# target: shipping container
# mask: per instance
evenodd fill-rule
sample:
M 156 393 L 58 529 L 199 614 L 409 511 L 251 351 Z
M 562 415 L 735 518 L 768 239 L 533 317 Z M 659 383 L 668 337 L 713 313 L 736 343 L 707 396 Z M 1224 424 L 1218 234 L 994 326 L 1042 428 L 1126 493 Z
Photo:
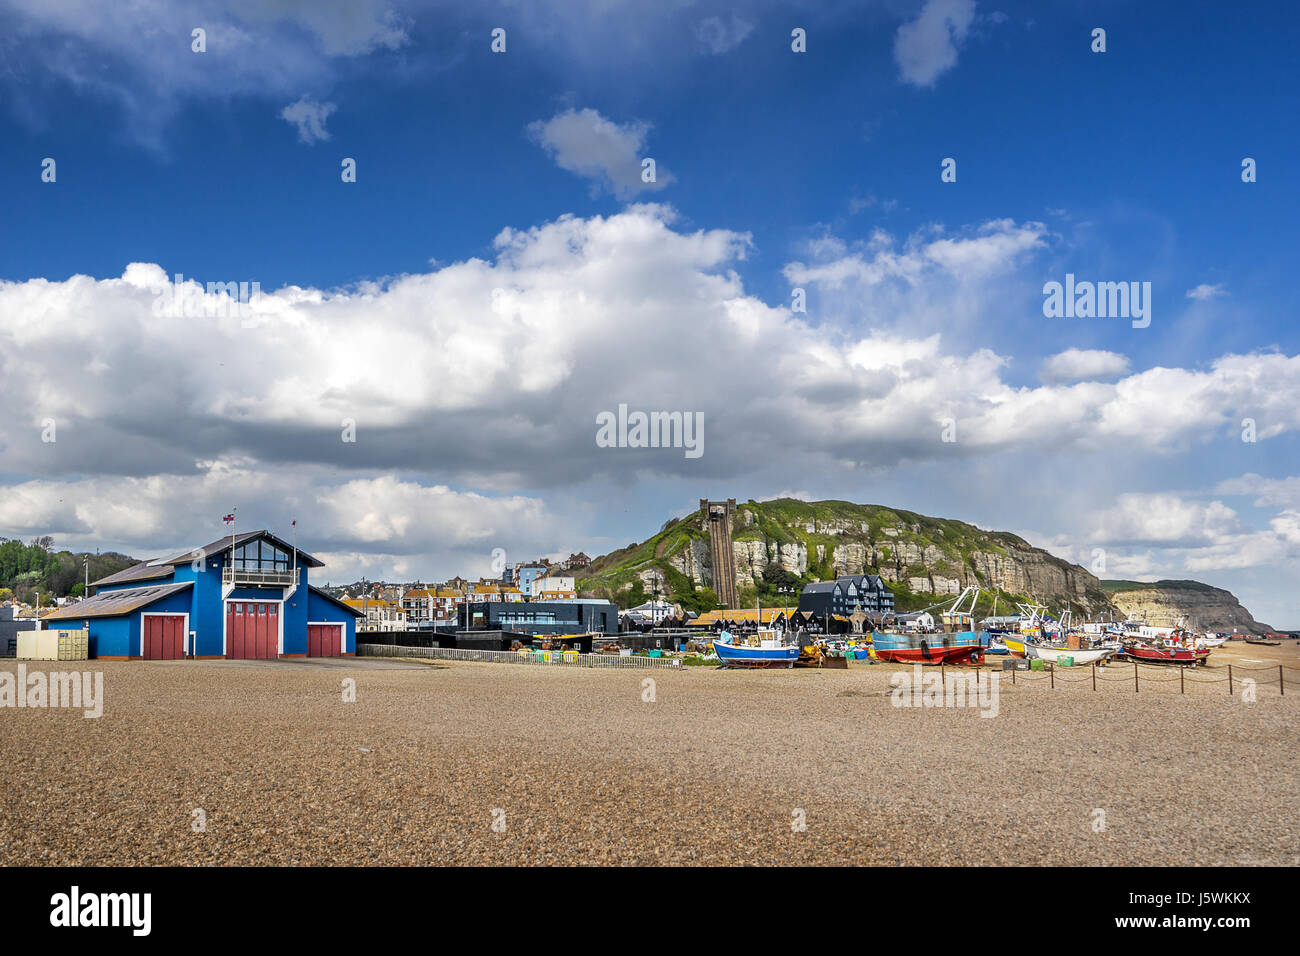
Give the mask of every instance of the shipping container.
M 59 631 L 39 630 L 20 633 L 18 639 L 17 658 L 27 660 L 59 660 Z
M 88 631 L 83 629 L 50 632 L 58 635 L 57 659 L 61 661 L 79 661 L 88 659 Z

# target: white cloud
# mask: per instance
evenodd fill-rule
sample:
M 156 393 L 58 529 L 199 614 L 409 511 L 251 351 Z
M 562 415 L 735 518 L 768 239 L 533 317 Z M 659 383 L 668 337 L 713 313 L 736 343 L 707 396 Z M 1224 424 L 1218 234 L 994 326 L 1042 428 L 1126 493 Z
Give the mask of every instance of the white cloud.
M 1266 528 L 1249 527 L 1234 510 L 1218 500 L 1204 501 L 1189 499 L 1178 493 L 1133 493 L 1118 496 L 1115 506 L 1097 515 L 1091 541 L 1106 545 L 1111 574 L 1130 573 L 1144 566 L 1146 573 L 1174 576 L 1264 567 L 1274 570 L 1300 564 L 1300 511 L 1288 509 L 1272 517 Z M 1149 548 L 1139 559 L 1133 548 Z
M 540 499 L 526 496 L 487 496 L 385 476 L 332 483 L 334 476 L 319 469 L 300 469 L 235 457 L 195 463 L 194 474 L 139 478 L 104 476 L 94 478 L 28 481 L 7 487 L 0 499 L 0 528 L 7 534 L 25 536 L 52 534 L 60 546 L 121 548 L 140 558 L 168 556 L 216 539 L 229 530 L 219 520 L 236 501 L 242 530 L 265 527 L 287 536 L 289 519 L 296 517 L 302 546 L 328 562 L 319 579 L 346 580 L 361 573 L 430 566 L 434 554 L 454 555 L 456 561 L 486 571 L 496 547 L 538 552 L 555 547 L 555 519 Z
M 352 470 L 438 469 L 449 478 L 497 490 L 568 482 L 597 473 L 738 474 L 753 443 L 782 433 L 785 451 L 881 467 L 1034 445 L 1049 434 L 1056 450 L 1097 450 L 1129 441 L 1150 455 L 1171 454 L 1230 435 L 1245 410 L 1259 418 L 1261 442 L 1300 429 L 1300 358 L 1273 353 L 1221 356 L 1202 369 L 1152 368 L 1107 382 L 1090 379 L 1068 386 L 1016 387 L 1004 380 L 1007 358 L 988 348 L 954 349 L 939 332 L 917 334 L 916 309 L 949 313 L 957 301 L 998 309 L 982 283 L 1038 241 L 1035 229 L 1002 223 L 988 254 L 954 254 L 962 241 L 981 249 L 990 236 L 980 229 L 936 258 L 927 244 L 897 253 L 885 236 L 876 254 L 851 257 L 855 270 L 908 276 L 890 328 L 862 329 L 863 315 L 822 316 L 816 325 L 747 293 L 732 266 L 750 249 L 749 236 L 725 230 L 676 231 L 667 207 L 637 204 L 614 216 L 560 219 L 527 230 L 503 229 L 491 261 L 471 259 L 386 283 L 333 292 L 295 287 L 265 291 L 247 314 L 182 319 L 154 309 L 175 288 L 158 265 L 131 264 L 118 279 L 0 282 L 0 353 L 6 356 L 5 412 L 0 432 L 10 473 L 187 473 L 196 461 L 243 453 L 263 460 L 313 462 Z M 681 455 L 612 455 L 594 445 L 594 415 L 625 401 L 640 407 L 700 410 L 707 420 L 705 465 L 689 465 Z M 731 368 L 761 370 L 763 388 L 748 402 L 736 403 L 731 378 L 717 377 L 711 348 L 679 348 L 670 363 L 631 361 L 677 343 L 726 341 Z M 933 287 L 952 268 L 962 269 L 963 285 L 943 293 Z M 961 440 L 941 444 L 939 421 L 956 419 Z M 39 424 L 48 417 L 58 421 L 58 443 L 42 443 Z M 356 420 L 359 444 L 339 443 L 342 420 Z M 788 276 L 813 278 L 822 268 L 790 264 Z M 218 301 L 187 279 L 194 301 Z
M 1242 524 L 1235 511 L 1217 500 L 1207 503 L 1186 500 L 1175 493 L 1125 494 L 1119 496 L 1115 506 L 1097 516 L 1093 540 L 1100 542 L 1189 547 L 1212 543 L 1217 539 L 1241 530 Z
M 635 122 L 620 125 L 604 117 L 594 109 L 569 109 L 545 121 L 535 121 L 529 125 L 528 132 L 552 157 L 561 168 L 593 181 L 593 195 L 603 190 L 623 199 L 640 192 L 660 190 L 673 181 L 672 175 L 656 160 L 656 181 L 647 183 L 642 180 L 645 140 L 651 128 L 649 123 Z
M 280 113 L 280 117 L 296 127 L 300 142 L 307 144 L 328 140 L 330 135 L 326 128 L 326 120 L 337 110 L 334 103 L 320 103 L 304 97 L 284 108 Z
M 1253 504 L 1259 507 L 1282 506 L 1292 508 L 1300 508 L 1300 476 L 1291 476 L 1279 479 L 1270 479 L 1254 473 L 1249 473 L 1239 477 L 1225 480 L 1218 483 L 1214 490 L 1216 494 L 1250 496 L 1255 499 Z
M 1044 363 L 1039 377 L 1048 384 L 1070 383 L 1082 380 L 1101 380 L 1114 378 L 1124 374 L 1129 370 L 1130 360 L 1121 354 L 1103 350 L 1084 350 L 1072 348 L 1048 358 Z
M 1227 296 L 1228 293 L 1222 284 L 1208 284 L 1202 283 L 1191 289 L 1186 292 L 1185 297 L 1190 299 L 1203 301 L 1222 296 Z
M 931 87 L 942 74 L 956 65 L 960 48 L 974 19 L 976 6 L 974 0 L 926 0 L 916 19 L 900 25 L 895 38 L 894 55 L 903 81 L 919 87 Z
M 740 45 L 752 32 L 754 25 L 733 12 L 729 22 L 718 16 L 709 17 L 699 22 L 694 28 L 697 37 L 704 46 L 715 55 L 723 54 Z
M 980 280 L 1010 270 L 1028 254 L 1045 246 L 1046 227 L 1040 222 L 1016 223 L 1008 218 L 986 222 L 955 237 L 932 238 L 935 230 L 913 233 L 899 249 L 892 236 L 877 229 L 868 243 L 856 245 L 852 252 L 840 241 L 828 236 L 821 237 L 809 244 L 807 250 L 817 261 L 806 263 L 799 261 L 788 263 L 783 272 L 788 281 L 796 285 L 819 284 L 836 287 L 852 282 L 872 287 L 894 279 L 910 285 L 918 284 L 937 268 L 958 280 Z

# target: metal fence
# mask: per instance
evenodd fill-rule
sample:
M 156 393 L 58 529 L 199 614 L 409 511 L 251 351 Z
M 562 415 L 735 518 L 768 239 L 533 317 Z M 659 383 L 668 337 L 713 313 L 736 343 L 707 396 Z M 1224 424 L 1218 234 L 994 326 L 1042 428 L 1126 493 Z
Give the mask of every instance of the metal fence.
M 471 649 L 363 644 L 357 644 L 357 657 L 421 658 L 458 661 L 489 662 L 566 667 L 637 668 L 672 668 L 680 666 L 680 660 L 674 658 L 596 654 L 564 653 L 560 651 L 500 651 Z

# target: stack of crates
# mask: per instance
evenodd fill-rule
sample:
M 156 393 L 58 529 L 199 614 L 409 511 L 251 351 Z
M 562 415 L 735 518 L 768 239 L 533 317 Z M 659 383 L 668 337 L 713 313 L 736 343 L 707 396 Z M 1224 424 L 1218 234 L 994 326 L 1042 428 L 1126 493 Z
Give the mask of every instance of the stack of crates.
M 71 629 L 58 631 L 58 640 L 57 659 L 61 661 L 81 661 L 88 660 L 88 630 L 83 629 Z
M 1034 659 L 1030 661 L 1030 671 L 1041 671 L 1045 669 L 1044 661 L 1040 659 Z

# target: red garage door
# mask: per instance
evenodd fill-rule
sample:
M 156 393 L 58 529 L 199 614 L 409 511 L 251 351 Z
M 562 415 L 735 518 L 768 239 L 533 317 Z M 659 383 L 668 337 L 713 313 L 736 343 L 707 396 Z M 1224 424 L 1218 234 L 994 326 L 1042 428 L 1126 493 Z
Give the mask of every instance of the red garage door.
M 326 657 L 341 656 L 343 624 L 308 624 L 308 657 Z
M 275 659 L 278 655 L 279 620 L 278 615 L 279 605 L 275 603 L 235 601 L 228 603 L 226 628 L 227 657 L 238 659 Z
M 146 615 L 142 617 L 143 657 L 150 660 L 170 660 L 183 659 L 185 655 L 185 617 L 181 615 Z

